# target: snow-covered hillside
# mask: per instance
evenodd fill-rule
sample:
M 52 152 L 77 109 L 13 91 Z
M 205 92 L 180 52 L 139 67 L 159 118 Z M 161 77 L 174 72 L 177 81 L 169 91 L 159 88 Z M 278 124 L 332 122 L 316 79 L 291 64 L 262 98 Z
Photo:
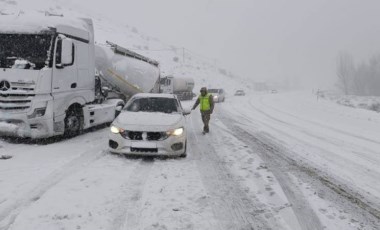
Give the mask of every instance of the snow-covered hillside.
M 19 0 L 0 0 L 0 14 L 9 14 L 20 15 L 38 11 L 42 14 L 46 12 L 57 15 L 62 15 L 65 17 L 85 17 L 90 18 L 94 21 L 95 37 L 95 41 L 100 44 L 104 44 L 108 41 L 112 42 L 138 53 L 156 60 L 160 63 L 162 75 L 169 75 L 189 77 L 193 77 L 195 81 L 195 93 L 203 86 L 215 88 L 224 88 L 232 94 L 236 89 L 249 87 L 251 83 L 245 80 L 237 80 L 237 77 L 222 67 L 216 66 L 213 61 L 192 52 L 184 47 L 178 47 L 167 44 L 157 38 L 151 37 L 141 32 L 140 29 L 128 24 L 128 22 L 115 21 L 106 16 L 106 12 L 91 12 L 78 6 L 78 5 L 59 0 L 39 0 L 35 1 Z

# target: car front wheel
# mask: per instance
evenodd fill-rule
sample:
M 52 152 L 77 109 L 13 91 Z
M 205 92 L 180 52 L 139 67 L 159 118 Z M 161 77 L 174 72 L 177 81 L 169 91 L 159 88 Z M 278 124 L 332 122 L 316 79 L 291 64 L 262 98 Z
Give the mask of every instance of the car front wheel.
M 187 155 L 187 142 L 186 140 L 185 145 L 184 152 L 178 157 L 185 158 Z

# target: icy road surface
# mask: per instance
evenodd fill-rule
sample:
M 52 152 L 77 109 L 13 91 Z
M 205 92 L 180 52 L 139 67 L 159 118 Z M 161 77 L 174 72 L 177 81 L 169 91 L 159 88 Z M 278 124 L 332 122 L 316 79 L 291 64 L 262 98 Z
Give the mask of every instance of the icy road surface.
M 379 229 L 380 185 L 380 117 L 377 113 L 340 106 L 328 101 L 318 100 L 312 95 L 304 93 L 249 94 L 244 97 L 227 97 L 226 102 L 217 104 L 212 118 L 209 135 L 202 136 L 199 111 L 193 111 L 188 118 L 188 157 L 184 159 L 131 158 L 110 154 L 106 151 L 108 128 L 99 129 L 71 139 L 46 144 L 36 143 L 26 143 L 10 140 L 0 140 L 0 155 L 11 155 L 12 159 L 0 160 L 0 229 L 24 230 L 29 229 L 111 229 L 163 229 L 225 230 L 272 229 Z M 190 107 L 193 102 L 184 102 L 184 107 Z

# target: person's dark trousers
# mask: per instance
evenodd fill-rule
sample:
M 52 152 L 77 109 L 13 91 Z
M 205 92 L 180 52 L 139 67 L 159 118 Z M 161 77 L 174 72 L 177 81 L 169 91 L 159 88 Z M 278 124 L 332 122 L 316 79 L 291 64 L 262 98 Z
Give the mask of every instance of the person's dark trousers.
M 204 126 L 203 131 L 208 133 L 209 132 L 209 128 L 210 114 L 211 116 L 210 111 L 202 111 L 201 114 L 202 119 Z

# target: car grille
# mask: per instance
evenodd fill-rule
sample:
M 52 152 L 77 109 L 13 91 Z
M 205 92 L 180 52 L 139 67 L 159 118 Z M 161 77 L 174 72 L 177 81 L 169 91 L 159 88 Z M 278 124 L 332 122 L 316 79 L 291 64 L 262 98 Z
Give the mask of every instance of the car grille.
M 147 140 L 159 140 L 166 139 L 167 136 L 166 133 L 162 132 L 148 132 L 147 135 Z
M 125 138 L 133 140 L 140 140 L 144 139 L 142 137 L 142 132 L 138 132 L 130 131 L 128 132 L 123 132 L 126 133 L 122 136 Z
M 134 140 L 143 140 L 143 136 L 147 135 L 145 140 L 152 141 L 163 140 L 167 138 L 168 137 L 166 133 L 167 132 L 150 132 L 132 131 L 123 131 L 125 132 L 121 133 L 122 136 L 127 139 Z

